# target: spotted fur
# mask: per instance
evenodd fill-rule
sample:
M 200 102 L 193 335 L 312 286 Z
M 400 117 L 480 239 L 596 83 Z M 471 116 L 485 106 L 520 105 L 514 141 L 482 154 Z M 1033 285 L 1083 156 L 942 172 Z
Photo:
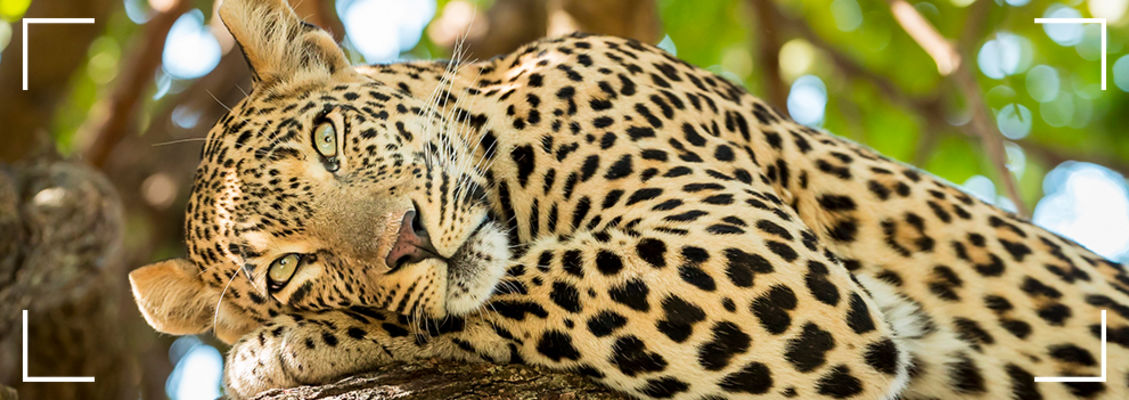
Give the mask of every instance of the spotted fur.
M 1123 267 L 928 175 L 839 138 L 795 123 L 732 83 L 635 40 L 579 35 L 538 41 L 508 55 L 479 63 L 417 62 L 351 68 L 327 34 L 304 24 L 279 0 L 226 0 L 220 11 L 256 73 L 256 89 L 211 129 L 187 209 L 188 258 L 160 262 L 130 274 L 139 306 L 154 328 L 179 335 L 211 330 L 234 345 L 228 356 L 225 385 L 232 396 L 245 397 L 266 389 L 322 382 L 391 361 L 433 357 L 500 363 L 527 363 L 574 371 L 640 398 L 1038 399 L 1129 398 L 1129 276 Z M 434 246 L 435 256 L 404 265 L 385 262 L 405 213 L 414 209 Z M 1099 376 L 1099 309 L 1109 310 L 1107 383 L 1034 383 L 1033 376 Z M 271 262 L 288 253 L 304 254 L 303 264 L 285 286 L 272 289 L 265 278 Z M 339 148 L 336 157 L 321 157 L 311 143 L 314 126 L 327 121 L 337 129 Z

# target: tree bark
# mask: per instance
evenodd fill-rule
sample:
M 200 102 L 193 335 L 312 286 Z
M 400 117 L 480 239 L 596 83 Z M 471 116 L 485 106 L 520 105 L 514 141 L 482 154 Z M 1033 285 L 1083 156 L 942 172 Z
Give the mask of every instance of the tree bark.
M 139 393 L 134 389 L 137 373 L 135 350 L 142 346 L 130 335 L 139 332 L 140 318 L 134 313 L 122 313 L 122 304 L 129 301 L 124 271 L 118 257 L 123 224 L 119 198 L 107 180 L 96 171 L 74 163 L 38 160 L 8 167 L 0 164 L 0 233 L 0 294 L 0 346 L 5 349 L 19 349 L 22 344 L 22 310 L 27 310 L 28 360 L 21 360 L 21 351 L 0 351 L 0 379 L 26 399 L 136 399 Z M 96 383 L 23 383 L 21 361 L 26 361 L 30 376 L 95 376 Z M 0 399 L 10 395 L 10 389 L 0 388 Z
M 430 360 L 415 363 L 389 365 L 368 373 L 352 376 L 330 384 L 269 391 L 258 395 L 254 400 L 321 399 L 325 400 L 394 399 L 431 400 L 464 399 L 532 400 L 539 399 L 562 400 L 630 400 L 629 396 L 609 390 L 586 378 L 577 375 L 534 367 L 518 365 L 498 365 L 449 361 Z

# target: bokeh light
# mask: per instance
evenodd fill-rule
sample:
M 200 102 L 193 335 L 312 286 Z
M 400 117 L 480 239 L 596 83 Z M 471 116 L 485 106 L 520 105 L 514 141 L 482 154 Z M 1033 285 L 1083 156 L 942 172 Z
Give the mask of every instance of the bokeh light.
M 26 11 L 32 0 L 0 0 L 0 18 L 9 21 L 15 21 L 21 17 Z
M 170 360 L 175 366 L 168 378 L 165 385 L 166 393 L 171 400 L 211 400 L 219 397 L 222 378 L 223 357 L 215 347 L 204 344 L 194 336 L 183 336 L 175 340 L 169 351 Z
M 1101 52 L 1101 37 L 1102 28 L 1100 24 L 1092 23 L 1088 23 L 1080 25 L 1083 34 L 1080 42 L 1074 46 L 1076 52 L 1082 59 L 1096 62 L 1100 60 Z
M 971 194 L 984 201 L 991 203 L 995 203 L 997 196 L 994 182 L 985 176 L 981 175 L 974 175 L 966 180 L 961 186 Z
M 801 39 L 792 39 L 782 45 L 779 52 L 779 66 L 783 79 L 787 81 L 793 81 L 808 72 L 813 64 L 816 54 L 816 50 L 808 41 Z
M 171 91 L 172 85 L 173 77 L 163 71 L 156 72 L 155 83 L 156 88 L 152 97 L 153 101 L 160 99 L 166 95 Z
M 740 77 L 746 77 L 753 73 L 755 61 L 747 46 L 733 46 L 726 49 L 722 56 L 721 65 L 726 71 L 731 71 L 736 75 Z
M 1102 256 L 1122 262 L 1129 262 L 1129 216 L 1129 192 L 1126 188 L 1126 178 L 1097 164 L 1070 161 L 1059 165 L 1046 175 L 1043 181 L 1044 198 L 1037 203 L 1032 220 L 1037 224 L 1076 241 Z
M 172 122 L 177 126 L 183 129 L 190 129 L 196 126 L 200 122 L 201 114 L 200 110 L 194 110 L 190 105 L 179 105 L 172 110 L 171 117 Z
M 1069 24 L 1055 23 L 1053 24 L 1042 24 L 1045 32 L 1054 42 L 1064 46 L 1072 46 L 1081 42 L 1083 38 L 1083 28 L 1081 24 Z M 1061 4 L 1056 3 L 1048 7 L 1043 16 L 1045 18 L 1082 18 L 1081 13 L 1074 9 Z
M 1074 100 L 1074 96 L 1069 93 L 1064 93 L 1051 101 L 1046 102 L 1039 104 L 1039 112 L 1044 122 L 1053 127 L 1062 127 L 1070 125 L 1071 121 L 1073 120 L 1075 108 Z
M 663 39 L 655 46 L 659 48 L 674 56 L 677 56 L 677 48 L 675 44 L 669 35 L 664 35 Z
M 1129 92 L 1129 55 L 1123 55 L 1114 62 L 1113 65 L 1112 72 L 1114 84 L 1123 91 Z
M 993 39 L 986 41 L 977 54 L 977 64 L 984 75 L 994 79 L 1001 79 L 1007 76 L 1023 72 L 1029 66 L 1032 56 L 1031 44 L 1027 38 L 1008 32 L 998 32 Z
M 996 109 L 1002 108 L 1003 106 L 1016 101 L 1016 90 L 1005 84 L 1001 84 L 993 87 L 986 92 L 984 97 L 989 107 Z
M 137 24 L 143 24 L 149 20 L 150 16 L 150 11 L 147 0 L 122 0 L 123 4 L 123 7 L 127 17 L 133 22 Z
M 1089 11 L 1094 17 L 1101 18 L 1106 18 L 1108 24 L 1116 24 L 1125 14 L 1126 10 L 1129 5 L 1129 0 L 1090 0 L 1087 2 Z
M 1052 67 L 1045 65 L 1037 65 L 1029 70 L 1026 74 L 1026 87 L 1029 94 L 1033 99 L 1039 102 L 1046 102 L 1055 99 L 1059 92 L 1061 83 L 1060 82 L 1058 71 Z
M 87 74 L 94 83 L 101 84 L 105 84 L 114 79 L 118 72 L 118 64 L 120 60 L 120 46 L 116 41 L 109 37 L 100 37 L 92 42 L 88 51 L 89 57 L 87 65 Z
M 424 28 L 436 12 L 436 0 L 418 0 L 414 1 L 392 0 L 342 0 L 337 2 L 337 11 L 345 28 L 348 39 L 368 63 L 378 63 L 396 60 L 402 52 L 412 49 L 419 42 Z
M 1094 114 L 1094 108 L 1093 101 L 1082 93 L 1090 94 L 1082 90 L 1078 90 L 1074 92 L 1073 102 L 1074 104 L 1074 110 L 1073 115 L 1069 124 L 1070 128 L 1078 129 L 1087 128 Z
M 787 107 L 789 113 L 795 121 L 808 126 L 816 127 L 820 126 L 824 118 L 827 101 L 827 90 L 825 85 L 819 77 L 812 75 L 805 75 L 797 79 L 792 85 L 787 100 Z
M 913 6 L 920 14 L 928 20 L 937 20 L 941 15 L 941 11 L 937 7 L 937 6 L 929 2 L 921 1 L 923 2 L 916 2 Z
M 177 79 L 193 79 L 204 75 L 211 71 L 219 62 L 221 55 L 221 49 L 219 43 L 210 31 L 204 24 L 204 15 L 198 8 L 181 15 L 169 30 L 162 58 L 163 68 L 168 74 Z
M 998 128 L 1003 135 L 1009 139 L 1016 140 L 1026 137 L 1030 132 L 1033 122 L 1031 110 L 1022 104 L 1012 103 L 1000 109 L 996 116 Z
M 10 24 L 4 21 L 0 20 L 0 51 L 6 48 L 10 41 L 12 32 Z
M 1022 177 L 1024 171 L 1026 167 L 1026 154 L 1020 146 L 1014 143 L 1009 142 L 1005 143 L 1006 168 L 1018 177 Z
M 863 16 L 861 8 L 856 0 L 834 0 L 831 4 L 831 12 L 835 22 L 836 27 L 840 30 L 846 32 L 851 32 L 857 29 L 863 22 Z
M 961 185 L 963 189 L 979 199 L 996 206 L 1006 211 L 1012 212 L 1016 212 L 1017 208 L 1014 202 L 1009 198 L 1003 195 L 997 193 L 996 186 L 992 180 L 982 175 L 974 175 L 968 179 Z

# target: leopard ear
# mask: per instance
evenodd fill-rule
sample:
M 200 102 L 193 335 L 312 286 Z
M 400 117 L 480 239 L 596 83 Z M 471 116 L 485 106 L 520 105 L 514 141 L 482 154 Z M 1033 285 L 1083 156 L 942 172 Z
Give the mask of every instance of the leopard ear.
M 155 329 L 161 332 L 178 335 L 195 334 L 204 332 L 211 328 L 215 306 L 220 295 L 217 290 L 205 284 L 201 278 L 199 267 L 187 260 L 179 258 L 154 263 L 134 270 L 128 275 L 135 300 L 146 321 Z
M 257 84 L 269 85 L 298 75 L 309 74 L 329 76 L 338 73 L 352 73 L 349 62 L 344 53 L 327 32 L 301 20 L 284 0 L 223 0 L 219 7 L 219 15 L 241 49 L 251 68 L 253 77 Z

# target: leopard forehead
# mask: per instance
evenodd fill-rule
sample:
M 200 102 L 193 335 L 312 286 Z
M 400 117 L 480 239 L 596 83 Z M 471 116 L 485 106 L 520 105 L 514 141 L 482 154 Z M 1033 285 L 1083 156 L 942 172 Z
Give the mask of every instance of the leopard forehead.
M 186 227 L 190 254 L 199 265 L 241 266 L 247 256 L 257 255 L 244 238 L 247 233 L 257 233 L 278 237 L 285 237 L 300 233 L 316 207 L 312 179 L 324 174 L 303 175 L 309 168 L 300 164 L 318 158 L 311 145 L 311 131 L 316 123 L 331 113 L 343 113 L 342 129 L 351 130 L 345 144 L 353 150 L 374 150 L 381 143 L 380 154 L 365 155 L 355 162 L 365 165 L 378 165 L 376 170 L 385 171 L 391 165 L 402 165 L 404 154 L 401 148 L 408 142 L 387 134 L 419 117 L 405 113 L 389 113 L 385 102 L 391 99 L 410 101 L 406 96 L 377 82 L 330 85 L 321 82 L 254 93 L 241 101 L 210 130 L 201 155 L 188 205 Z M 352 103 L 362 94 L 368 98 L 361 107 Z M 370 201 L 381 202 L 381 197 L 373 197 Z

